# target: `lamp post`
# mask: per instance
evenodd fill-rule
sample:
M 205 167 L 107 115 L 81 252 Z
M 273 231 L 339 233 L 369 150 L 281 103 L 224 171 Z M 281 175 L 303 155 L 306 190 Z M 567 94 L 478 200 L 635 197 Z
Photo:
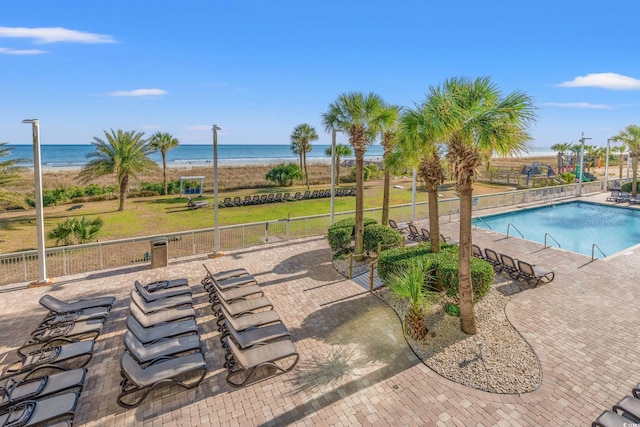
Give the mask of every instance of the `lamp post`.
M 613 139 L 609 138 L 607 140 L 606 154 L 605 165 L 605 190 L 608 189 L 608 171 L 609 163 L 610 147 L 610 143 Z
M 331 162 L 331 184 L 330 207 L 330 225 L 334 225 L 335 191 L 335 169 L 336 135 L 336 131 L 334 128 L 332 131 Z
M 581 146 L 580 157 L 580 171 L 579 180 L 578 195 L 580 196 L 582 193 L 583 184 L 584 160 L 584 146 L 585 140 L 589 140 L 592 138 L 588 138 L 584 137 L 584 132 L 582 132 L 582 135 L 580 141 Z
M 214 124 L 212 127 L 213 135 L 213 168 L 214 190 L 214 246 L 213 253 L 208 256 L 211 258 L 219 257 L 224 255 L 224 253 L 220 251 L 220 235 L 218 211 L 218 167 L 217 144 L 217 131 L 222 129 L 220 127 Z
M 47 285 L 53 282 L 47 276 L 44 231 L 43 204 L 42 195 L 42 184 L 41 163 L 40 148 L 39 123 L 39 119 L 25 119 L 21 123 L 27 123 L 32 125 L 33 146 L 34 176 L 35 192 L 36 221 L 38 254 L 38 280 L 30 285 L 34 286 Z

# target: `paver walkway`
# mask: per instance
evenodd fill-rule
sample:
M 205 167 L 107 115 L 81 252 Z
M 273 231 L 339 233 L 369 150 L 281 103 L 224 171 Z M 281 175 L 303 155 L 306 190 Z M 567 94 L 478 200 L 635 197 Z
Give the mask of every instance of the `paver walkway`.
M 169 267 L 152 270 L 140 267 L 61 277 L 52 287 L 28 289 L 24 283 L 1 288 L 0 366 L 14 360 L 16 349 L 45 313 L 37 301 L 46 292 L 66 300 L 110 294 L 119 298 L 96 345 L 96 355 L 88 366 L 89 375 L 76 412 L 76 425 L 105 426 L 142 425 L 154 426 L 205 425 L 393 425 L 483 426 L 588 425 L 604 409 L 613 405 L 640 381 L 640 360 L 637 356 L 640 294 L 635 262 L 640 254 L 638 249 L 589 264 L 590 258 L 567 252 L 481 230 L 474 230 L 474 242 L 556 270 L 556 280 L 551 284 L 517 293 L 507 307 L 507 316 L 537 352 L 542 364 L 543 383 L 537 391 L 522 395 L 497 395 L 470 389 L 440 377 L 418 361 L 402 337 L 400 321 L 392 310 L 357 284 L 339 275 L 332 267 L 330 250 L 324 238 L 311 238 L 228 252 L 226 256 L 213 260 L 198 256 L 171 263 Z M 194 289 L 200 333 L 206 347 L 208 376 L 196 390 L 164 389 L 151 395 L 138 409 L 124 410 L 115 404 L 119 388 L 119 358 L 123 350 L 122 337 L 134 279 L 145 282 L 186 276 Z M 215 271 L 244 266 L 254 274 L 291 331 L 301 358 L 295 371 L 242 389 L 231 389 L 225 382 L 224 356 L 200 280 L 204 277 L 203 261 Z M 443 233 L 457 238 L 457 222 L 443 224 Z

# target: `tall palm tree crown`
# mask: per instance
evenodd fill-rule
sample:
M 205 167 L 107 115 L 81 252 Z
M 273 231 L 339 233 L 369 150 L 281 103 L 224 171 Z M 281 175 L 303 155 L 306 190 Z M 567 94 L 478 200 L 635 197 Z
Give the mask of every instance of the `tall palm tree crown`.
M 617 135 L 613 137 L 614 141 L 622 142 L 627 149 L 631 160 L 632 180 L 632 195 L 636 196 L 638 192 L 637 181 L 637 175 L 638 163 L 640 159 L 640 126 L 636 125 L 629 125 Z
M 336 144 L 335 149 L 335 162 L 336 174 L 335 179 L 336 185 L 340 185 L 340 168 L 341 158 L 352 155 L 352 150 L 348 145 L 340 144 Z M 329 147 L 324 151 L 327 156 L 332 156 L 332 149 L 333 148 Z
M 311 141 L 314 141 L 318 139 L 318 135 L 315 128 L 308 124 L 304 123 L 295 127 L 290 137 L 293 151 L 295 146 L 295 148 L 301 159 L 301 168 L 303 169 L 305 177 L 307 189 L 309 189 L 309 179 L 307 171 L 306 157 L 306 153 L 312 151 Z
M 509 156 L 526 150 L 530 137 L 526 130 L 529 124 L 535 120 L 535 108 L 530 97 L 519 91 L 513 92 L 503 97 L 498 89 L 487 76 L 473 80 L 462 77 L 447 79 L 441 86 L 431 88 L 425 107 L 428 116 L 432 118 L 433 138 L 447 142 L 447 159 L 451 165 L 460 195 L 459 293 L 461 331 L 470 334 L 476 334 L 475 315 L 473 309 L 473 292 L 470 273 L 470 266 L 472 237 L 471 230 L 473 181 L 482 157 L 488 153 Z
M 163 188 L 165 196 L 168 192 L 168 187 L 166 173 L 166 156 L 168 151 L 178 146 L 180 141 L 169 133 L 156 132 L 156 133 L 152 135 L 149 141 L 150 147 L 155 151 L 160 151 L 162 156 L 163 170 Z
M 327 132 L 334 130 L 349 134 L 349 142 L 354 150 L 356 161 L 356 182 L 355 249 L 356 256 L 360 259 L 363 252 L 363 183 L 364 155 L 368 144 L 373 141 L 382 129 L 382 125 L 388 118 L 389 113 L 382 98 L 374 93 L 365 94 L 358 92 L 340 94 L 335 102 L 331 103 L 327 111 L 322 114 L 322 121 Z
M 112 130 L 104 132 L 106 141 L 95 136 L 93 143 L 95 151 L 87 154 L 89 161 L 82 169 L 78 176 L 83 182 L 87 182 L 96 177 L 114 174 L 119 187 L 119 211 L 124 211 L 125 203 L 130 178 L 135 178 L 141 173 L 158 168 L 157 164 L 148 157 L 153 151 L 147 140 L 143 139 L 144 133 L 133 131 Z

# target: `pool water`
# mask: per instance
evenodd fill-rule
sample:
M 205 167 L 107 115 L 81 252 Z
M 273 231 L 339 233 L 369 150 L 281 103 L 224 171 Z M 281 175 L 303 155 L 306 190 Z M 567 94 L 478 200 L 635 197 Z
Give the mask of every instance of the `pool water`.
M 605 255 L 609 256 L 640 243 L 640 210 L 622 207 L 584 202 L 569 202 L 501 214 L 485 216 L 473 219 L 473 225 L 482 228 L 506 234 L 509 227 L 509 236 L 518 237 L 544 244 L 546 232 L 558 242 L 558 244 L 547 236 L 547 245 L 557 247 L 586 255 L 591 256 L 593 244 L 597 244 Z M 595 252 L 596 257 L 602 256 L 596 247 Z M 514 227 L 521 232 L 522 237 Z

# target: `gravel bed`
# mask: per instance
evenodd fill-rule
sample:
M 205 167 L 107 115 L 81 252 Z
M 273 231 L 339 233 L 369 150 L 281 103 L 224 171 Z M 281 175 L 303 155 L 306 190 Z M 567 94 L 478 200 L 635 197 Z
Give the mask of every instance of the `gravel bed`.
M 415 341 L 405 335 L 408 343 L 423 362 L 438 374 L 455 382 L 487 392 L 516 394 L 530 392 L 536 389 L 541 381 L 541 369 L 537 357 L 529 345 L 508 321 L 505 314 L 505 307 L 511 296 L 503 294 L 505 289 L 509 293 L 520 287 L 509 279 L 496 275 L 493 287 L 489 293 L 475 305 L 477 334 L 472 336 L 467 335 L 460 331 L 459 319 L 443 312 L 448 301 L 443 299 L 431 307 L 426 323 L 429 333 L 425 341 Z M 406 302 L 395 300 L 385 287 L 375 293 L 403 318 L 406 310 Z

